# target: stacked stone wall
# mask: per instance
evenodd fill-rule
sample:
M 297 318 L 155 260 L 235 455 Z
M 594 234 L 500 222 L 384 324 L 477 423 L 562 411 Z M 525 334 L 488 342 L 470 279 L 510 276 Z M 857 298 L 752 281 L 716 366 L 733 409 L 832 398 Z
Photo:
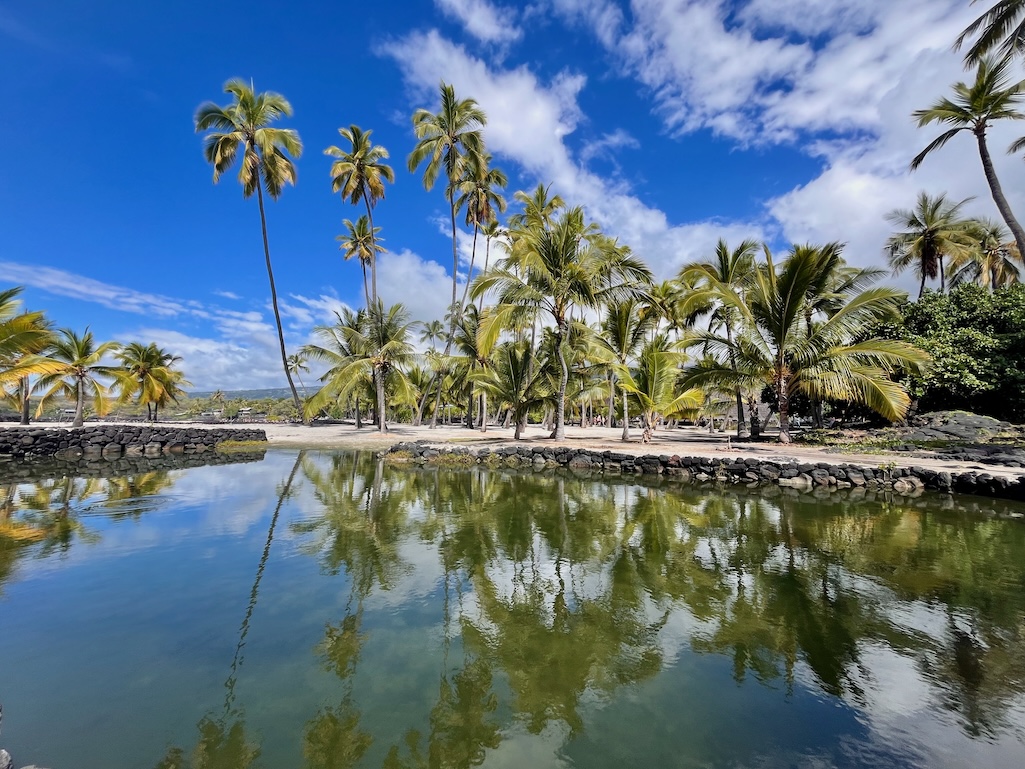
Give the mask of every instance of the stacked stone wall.
M 250 429 L 205 428 L 182 426 L 117 425 L 90 425 L 80 428 L 17 427 L 0 429 L 0 458 L 29 459 L 46 457 L 71 460 L 86 459 L 119 459 L 123 457 L 157 457 L 163 455 L 189 455 L 213 451 L 216 445 L 223 442 L 267 442 L 265 430 Z
M 889 462 L 876 467 L 846 463 L 809 462 L 730 456 L 719 458 L 666 455 L 633 455 L 611 451 L 598 451 L 562 446 L 508 446 L 495 449 L 439 446 L 419 442 L 395 444 L 383 456 L 419 464 L 478 464 L 535 471 L 564 470 L 579 474 L 656 476 L 679 482 L 713 482 L 750 485 L 769 484 L 805 491 L 846 489 L 889 492 L 904 495 L 915 495 L 927 489 L 947 493 L 957 492 L 1025 501 L 1025 475 L 1015 478 L 974 471 L 955 473 L 916 466 L 899 467 Z

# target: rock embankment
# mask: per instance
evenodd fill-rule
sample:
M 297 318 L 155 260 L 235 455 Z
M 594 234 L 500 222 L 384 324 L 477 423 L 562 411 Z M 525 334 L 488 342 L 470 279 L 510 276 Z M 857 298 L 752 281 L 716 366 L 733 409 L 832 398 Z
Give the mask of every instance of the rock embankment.
M 875 467 L 847 463 L 839 464 L 825 462 L 805 463 L 764 458 L 651 455 L 636 456 L 612 451 L 600 451 L 558 446 L 516 446 L 472 450 L 467 447 L 435 446 L 425 442 L 395 444 L 384 454 L 387 458 L 419 464 L 482 465 L 536 471 L 564 469 L 578 474 L 595 473 L 613 476 L 630 475 L 660 476 L 676 482 L 717 482 L 735 484 L 771 484 L 803 490 L 858 489 L 890 491 L 901 495 L 913 495 L 928 489 L 946 493 L 958 492 L 1025 501 L 1025 475 L 1016 479 L 971 471 L 958 473 L 933 470 L 919 466 L 897 467 L 891 463 Z
M 18 427 L 0 428 L 0 456 L 19 458 L 53 457 L 60 459 L 115 459 L 126 457 L 195 454 L 213 450 L 217 444 L 224 442 L 267 442 L 266 432 L 260 429 L 208 429 L 192 427 L 132 425 L 90 425 L 80 428 Z

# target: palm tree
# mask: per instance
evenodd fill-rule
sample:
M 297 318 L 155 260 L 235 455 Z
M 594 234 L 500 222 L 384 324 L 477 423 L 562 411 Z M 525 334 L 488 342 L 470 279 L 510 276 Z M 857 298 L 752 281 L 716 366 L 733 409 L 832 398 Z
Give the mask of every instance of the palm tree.
M 296 170 L 290 156 L 299 157 L 303 151 L 299 134 L 293 129 L 272 128 L 269 124 L 283 116 L 292 116 L 292 106 L 281 94 L 270 92 L 256 93 L 253 86 L 240 79 L 232 79 L 226 83 L 224 90 L 233 97 L 233 102 L 222 107 L 209 101 L 201 105 L 195 115 L 196 132 L 208 131 L 204 141 L 205 157 L 214 169 L 213 179 L 216 184 L 221 174 L 231 168 L 242 149 L 239 177 L 245 199 L 256 192 L 258 198 L 265 258 L 283 368 L 297 411 L 302 414 L 302 405 L 288 369 L 287 356 L 270 255 L 263 196 L 264 187 L 272 199 L 278 200 L 286 184 L 295 184 Z
M 615 368 L 625 395 L 630 392 L 638 400 L 646 431 L 654 430 L 660 417 L 673 417 L 700 410 L 705 395 L 696 388 L 681 390 L 678 385 L 682 373 L 680 366 L 686 356 L 674 350 L 665 336 L 658 336 L 645 346 L 638 358 L 637 366 L 633 368 L 617 363 Z
M 471 260 L 462 302 L 465 306 L 466 294 L 469 289 L 475 258 L 478 233 L 489 223 L 497 220 L 496 212 L 504 212 L 506 208 L 505 198 L 497 191 L 509 184 L 506 175 L 499 169 L 490 167 L 492 156 L 488 153 L 467 155 L 462 175 L 456 186 L 460 196 L 456 203 L 456 209 L 466 208 L 466 224 L 473 227 L 473 243 L 471 253 Z
M 714 306 L 710 322 L 724 329 L 727 340 L 731 345 L 737 322 L 737 313 L 735 307 L 743 302 L 743 295 L 753 281 L 758 243 L 752 240 L 744 240 L 732 251 L 724 239 L 719 239 L 712 259 L 686 266 L 679 273 L 678 280 L 697 289 L 689 294 L 685 300 L 688 306 Z M 745 418 L 743 404 L 743 394 L 739 386 L 735 391 L 737 415 L 737 438 L 743 438 L 751 433 Z
M 52 330 L 42 311 L 26 312 L 21 310 L 21 301 L 17 298 L 23 289 L 17 286 L 0 292 L 0 387 L 6 392 L 7 385 L 14 385 L 13 396 L 17 400 L 23 426 L 29 424 L 31 385 L 30 376 L 46 372 L 47 362 L 37 356 L 52 342 Z M 34 364 L 26 365 L 25 361 L 31 357 L 35 360 Z
M 334 145 L 326 149 L 324 153 L 336 159 L 331 168 L 332 189 L 355 206 L 361 199 L 366 206 L 371 242 L 369 248 L 372 282 L 372 290 L 368 307 L 378 299 L 377 287 L 376 254 L 383 251 L 374 248 L 374 239 L 378 230 L 373 227 L 372 211 L 377 202 L 385 197 L 384 182 L 394 183 L 394 173 L 391 167 L 381 162 L 390 156 L 384 146 L 374 145 L 370 138 L 371 130 L 364 131 L 354 124 L 347 128 L 338 129 L 339 134 L 350 142 L 352 149 L 345 151 Z
M 971 46 L 965 56 L 965 64 L 976 65 L 988 54 L 995 49 L 1001 54 L 1001 58 L 1008 58 L 1025 50 L 1025 0 L 996 0 L 993 6 L 978 17 L 960 34 L 955 43 L 955 50 L 960 49 L 968 39 L 981 32 L 978 38 Z
M 420 323 L 423 329 L 420 336 L 420 343 L 430 343 L 432 349 L 436 349 L 436 342 L 445 337 L 445 329 L 443 323 L 436 319 L 428 322 L 426 321 Z
M 523 191 L 517 191 L 513 196 L 516 201 L 523 205 L 523 212 L 510 216 L 508 228 L 520 230 L 527 229 L 531 227 L 550 227 L 556 213 L 566 208 L 565 202 L 561 196 L 557 195 L 549 197 L 550 186 L 538 185 L 531 195 Z
M 38 385 L 44 391 L 37 410 L 37 416 L 41 414 L 50 398 L 59 395 L 75 401 L 75 411 L 72 427 L 81 427 L 84 423 L 84 406 L 86 395 L 91 392 L 96 413 L 103 414 L 106 410 L 106 397 L 108 389 L 100 380 L 109 378 L 122 387 L 131 387 L 131 383 L 127 381 L 129 374 L 121 367 L 102 363 L 103 358 L 109 354 L 115 354 L 121 349 L 118 343 L 110 341 L 97 345 L 92 332 L 88 329 L 80 336 L 72 329 L 60 329 L 50 347 L 46 357 L 50 367 L 47 373 L 41 376 Z
M 379 243 L 377 235 L 381 228 L 372 228 L 369 217 L 365 215 L 359 217 L 355 223 L 347 219 L 342 221 L 347 230 L 346 234 L 337 236 L 336 240 L 340 243 L 339 249 L 344 252 L 344 259 L 347 261 L 353 257 L 358 257 L 362 267 L 365 298 L 368 310 L 376 300 L 368 289 L 367 274 L 367 265 L 376 266 L 376 255 L 386 251 Z
M 485 236 L 486 248 L 483 272 L 487 271 L 490 261 L 490 248 L 492 241 L 501 239 L 508 235 L 507 230 L 501 226 L 496 217 L 493 217 L 482 225 L 481 231 Z M 478 311 L 483 311 L 483 302 L 484 296 L 479 296 Z
M 610 383 L 610 388 L 615 380 L 615 373 L 624 370 L 627 364 L 643 344 L 649 330 L 657 326 L 657 317 L 640 312 L 640 302 L 636 299 L 632 298 L 608 305 L 599 333 L 596 337 L 599 355 L 611 364 L 616 364 Z M 629 440 L 629 423 L 628 390 L 621 383 L 622 397 L 622 438 L 624 442 Z M 613 415 L 612 395 L 610 391 L 609 415 Z
M 403 305 L 397 303 L 386 310 L 379 301 L 369 312 L 353 313 L 346 309 L 343 315 L 336 315 L 338 322 L 332 326 L 315 328 L 314 332 L 326 345 L 305 345 L 302 352 L 312 359 L 325 361 L 333 364 L 321 379 L 326 383 L 307 403 L 307 415 L 313 415 L 333 401 L 344 399 L 369 380 L 375 383 L 379 429 L 383 432 L 387 431 L 386 416 L 386 388 L 391 383 L 402 401 L 413 402 L 416 396 L 403 370 L 415 358 L 415 352 L 409 340 L 412 324 Z
M 896 209 L 886 215 L 887 220 L 899 229 L 887 241 L 886 248 L 890 270 L 896 275 L 911 267 L 921 279 L 919 297 L 923 294 L 926 280 L 939 277 L 941 281 L 941 292 L 945 290 L 945 282 L 943 262 L 944 256 L 958 261 L 976 249 L 977 241 L 973 233 L 973 220 L 961 216 L 961 209 L 971 198 L 955 203 L 948 201 L 944 193 L 932 198 L 924 191 L 919 194 L 914 210 Z
M 119 350 L 115 356 L 128 374 L 128 378 L 117 383 L 122 391 L 121 402 L 126 401 L 136 394 L 139 403 L 145 403 L 147 410 L 147 418 L 156 422 L 159 408 L 172 401 L 177 403 L 179 395 L 183 394 L 181 387 L 191 385 L 185 380 L 182 372 L 174 370 L 174 365 L 182 360 L 181 356 L 174 355 L 158 347 L 155 343 L 145 344 L 138 342 L 132 342 Z
M 948 269 L 952 286 L 967 282 L 976 283 L 991 291 L 1020 281 L 1019 265 L 1023 262 L 1014 242 L 1009 239 L 1009 233 L 999 222 L 985 217 L 974 221 L 973 234 L 977 241 L 976 248 L 950 261 Z
M 520 440 L 526 416 L 530 409 L 539 406 L 553 394 L 552 381 L 544 361 L 535 363 L 533 354 L 526 341 L 503 343 L 496 348 L 491 366 L 473 375 L 476 384 L 490 394 L 498 407 L 511 413 L 514 424 L 514 440 Z
M 303 395 L 304 401 L 309 397 L 301 377 L 301 372 L 309 373 L 310 369 L 308 365 L 306 356 L 301 352 L 293 354 L 288 357 L 288 364 L 290 372 L 296 376 L 303 391 Z
M 920 127 L 936 122 L 950 127 L 915 157 L 911 164 L 912 170 L 918 168 L 928 154 L 944 145 L 959 132 L 969 130 L 975 135 L 985 176 L 998 211 L 1012 233 L 1020 253 L 1025 253 L 1025 232 L 1015 217 L 1005 197 L 996 174 L 988 148 L 985 135 L 990 123 L 999 120 L 1025 120 L 1025 114 L 1016 108 L 1025 96 L 1025 80 L 1011 83 L 1008 70 L 1012 63 L 1009 59 L 994 62 L 991 58 L 981 58 L 978 63 L 975 82 L 969 85 L 961 81 L 953 85 L 954 99 L 943 98 L 930 107 L 913 113 Z M 1025 147 L 1025 138 L 1011 145 L 1010 151 L 1016 153 Z
M 426 189 L 431 190 L 439 175 L 443 170 L 447 178 L 446 196 L 450 206 L 453 255 L 452 304 L 457 302 L 458 253 L 456 231 L 456 186 L 468 157 L 478 158 L 484 155 L 484 145 L 480 130 L 486 123 L 486 116 L 473 99 L 457 100 L 453 86 L 441 82 L 441 105 L 437 114 L 422 108 L 413 113 L 412 122 L 418 142 L 408 157 L 408 169 L 413 172 L 426 161 L 423 182 Z
M 804 309 L 809 290 L 825 266 L 828 255 L 820 249 L 798 249 L 778 269 L 769 252 L 744 300 L 735 305 L 743 330 L 732 341 L 710 332 L 695 332 L 693 342 L 706 347 L 710 356 L 687 370 L 687 385 L 753 389 L 769 382 L 779 402 L 780 443 L 789 443 L 789 401 L 797 392 L 813 398 L 847 400 L 864 405 L 890 420 L 902 419 L 910 402 L 906 389 L 888 377 L 895 370 L 919 370 L 929 359 L 925 353 L 903 342 L 867 336 L 868 329 L 879 322 L 894 318 L 904 293 L 888 288 L 870 288 L 850 297 L 846 304 L 823 322 L 813 325 L 810 335 L 805 324 Z
M 578 208 L 567 212 L 550 227 L 533 226 L 515 233 L 514 238 L 523 241 L 522 249 L 514 245 L 510 254 L 493 269 L 476 280 L 473 289 L 475 298 L 492 289 L 497 292 L 498 305 L 480 327 L 487 346 L 494 346 L 502 329 L 525 311 L 542 311 L 551 317 L 561 375 L 558 388 L 555 429 L 552 437 L 561 441 L 565 436 L 565 400 L 569 374 L 565 348 L 570 329 L 570 313 L 575 308 L 593 308 L 602 303 L 625 299 L 638 294 L 641 286 L 650 282 L 650 271 L 635 257 L 617 251 L 612 261 L 602 246 L 608 245 L 592 225 L 585 225 L 583 211 Z M 597 239 L 601 246 L 592 245 L 590 239 Z

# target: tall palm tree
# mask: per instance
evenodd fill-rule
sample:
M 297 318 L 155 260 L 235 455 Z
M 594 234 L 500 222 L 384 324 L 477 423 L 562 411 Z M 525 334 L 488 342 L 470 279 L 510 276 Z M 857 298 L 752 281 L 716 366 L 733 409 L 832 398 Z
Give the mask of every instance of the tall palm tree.
M 712 259 L 685 266 L 678 275 L 678 281 L 696 289 L 687 295 L 685 301 L 688 306 L 710 306 L 714 308 L 710 317 L 711 325 L 722 327 L 731 345 L 738 321 L 738 313 L 734 308 L 743 303 L 743 296 L 753 282 L 758 244 L 755 240 L 744 240 L 732 251 L 724 239 L 718 240 Z M 738 438 L 748 436 L 751 432 L 745 419 L 743 394 L 739 386 L 734 392 L 736 401 Z
M 886 249 L 890 268 L 895 276 L 911 267 L 920 278 L 919 298 L 923 295 L 926 279 L 941 278 L 941 293 L 945 288 L 944 257 L 960 260 L 975 250 L 977 242 L 973 232 L 973 219 L 961 216 L 961 209 L 971 198 L 955 203 L 948 201 L 944 193 L 931 198 L 924 190 L 919 195 L 914 209 L 895 209 L 886 215 L 887 220 L 899 229 L 887 240 Z
M 263 194 L 264 187 L 272 199 L 278 200 L 286 184 L 295 184 L 296 170 L 291 158 L 302 154 L 302 143 L 295 129 L 274 128 L 269 124 L 282 117 L 292 116 L 292 105 L 280 94 L 271 91 L 256 93 L 252 84 L 233 78 L 226 83 L 224 91 L 233 97 L 233 102 L 222 107 L 209 101 L 199 106 L 195 116 L 196 132 L 208 131 L 204 141 L 205 158 L 214 168 L 213 180 L 216 184 L 222 173 L 232 168 L 242 149 L 239 177 L 245 199 L 256 191 L 258 197 L 264 252 L 283 368 L 297 411 L 303 413 L 302 405 L 288 369 L 287 356 L 269 248 Z
M 351 149 L 345 150 L 333 145 L 325 150 L 326 154 L 336 159 L 331 168 L 332 189 L 355 206 L 362 200 L 366 206 L 371 242 L 369 249 L 372 281 L 371 299 L 367 307 L 378 300 L 377 287 L 376 254 L 382 252 L 374 249 L 373 240 L 377 231 L 373 225 L 372 211 L 377 202 L 385 197 L 385 182 L 394 183 L 394 172 L 390 166 L 381 162 L 390 156 L 384 146 L 374 145 L 370 138 L 371 130 L 364 131 L 354 124 L 347 128 L 338 128 L 339 134 L 350 142 Z
M 339 249 L 342 250 L 346 261 L 354 257 L 358 258 L 361 264 L 363 275 L 364 291 L 368 309 L 373 306 L 376 289 L 371 293 L 368 287 L 367 274 L 367 264 L 376 265 L 376 255 L 386 251 L 380 244 L 377 235 L 381 228 L 372 228 L 369 216 L 361 215 L 355 223 L 347 219 L 343 220 L 343 224 L 346 228 L 346 233 L 335 238 L 340 244 Z
M 657 318 L 650 314 L 640 313 L 640 302 L 634 297 L 623 301 L 610 304 L 607 308 L 600 330 L 595 339 L 600 356 L 611 364 L 616 364 L 619 368 L 614 369 L 611 383 L 615 383 L 615 372 L 623 370 L 643 344 L 648 331 L 657 326 Z M 629 421 L 628 390 L 621 384 L 622 408 L 622 438 L 624 442 L 629 440 Z M 613 414 L 612 395 L 610 391 L 609 415 Z
M 40 311 L 24 312 L 19 297 L 23 287 L 13 287 L 0 292 L 0 388 L 7 394 L 9 386 L 13 386 L 11 393 L 16 400 L 21 414 L 21 424 L 29 425 L 30 399 L 32 388 L 31 377 L 45 372 L 49 364 L 38 356 L 52 341 L 51 325 Z M 25 364 L 31 356 L 34 362 Z
M 126 381 L 130 376 L 122 367 L 102 362 L 105 356 L 117 354 L 121 346 L 112 340 L 98 345 L 92 333 L 88 328 L 81 336 L 71 329 L 59 329 L 46 356 L 52 367 L 40 377 L 39 388 L 44 391 L 37 409 L 37 416 L 42 413 L 48 400 L 58 395 L 75 401 L 75 412 L 72 427 L 81 427 L 84 423 L 84 409 L 85 399 L 88 394 L 92 395 L 95 410 L 99 415 L 106 412 L 108 388 L 101 380 L 110 379 L 122 387 L 131 387 L 131 383 Z
M 965 64 L 974 65 L 996 49 L 1004 59 L 1019 53 L 1025 48 L 1025 0 L 996 0 L 993 6 L 978 17 L 960 34 L 954 46 L 956 50 L 961 48 L 967 40 L 979 33 L 977 40 L 970 46 L 965 56 Z M 979 0 L 972 0 L 973 4 Z
M 888 288 L 870 288 L 850 297 L 846 304 L 823 322 L 813 325 L 810 335 L 805 324 L 804 309 L 807 293 L 824 267 L 827 256 L 821 249 L 800 249 L 778 267 L 766 249 L 767 263 L 759 269 L 745 299 L 735 305 L 743 330 L 732 341 L 710 332 L 695 332 L 693 342 L 705 346 L 710 356 L 687 370 L 687 385 L 700 387 L 755 388 L 769 382 L 779 402 L 780 443 L 789 443 L 789 402 L 797 392 L 814 398 L 847 400 L 864 405 L 890 420 L 902 419 L 910 402 L 906 389 L 888 376 L 895 370 L 918 370 L 929 360 L 926 354 L 904 342 L 866 336 L 869 327 L 895 317 L 904 293 Z
M 585 224 L 583 211 L 578 208 L 566 212 L 550 227 L 533 227 L 517 232 L 515 237 L 526 243 L 524 248 L 515 248 L 488 273 L 478 277 L 472 290 L 475 297 L 494 289 L 497 293 L 498 303 L 493 312 L 480 326 L 487 346 L 493 346 L 504 327 L 525 311 L 540 311 L 548 315 L 552 322 L 560 373 L 553 438 L 564 440 L 566 391 L 569 374 L 565 351 L 570 329 L 570 313 L 575 308 L 593 308 L 604 302 L 612 302 L 638 295 L 642 286 L 650 283 L 650 272 L 640 260 L 618 251 L 612 264 L 602 248 L 594 246 L 589 240 L 600 235 L 593 226 Z M 610 277 L 604 286 L 598 281 L 604 273 Z
M 422 331 L 420 337 L 420 343 L 429 343 L 432 349 L 436 349 L 436 345 L 437 341 L 445 337 L 445 328 L 443 324 L 440 320 L 434 319 L 434 320 L 421 322 Z
M 475 258 L 478 233 L 490 222 L 497 220 L 497 214 L 506 211 L 506 201 L 498 191 L 508 184 L 507 176 L 501 170 L 490 166 L 492 157 L 488 152 L 479 155 L 473 154 L 467 156 L 462 175 L 457 184 L 460 196 L 456 203 L 457 210 L 465 207 L 466 213 L 465 223 L 473 228 L 473 237 L 471 253 L 471 260 L 462 302 L 465 306 L 467 292 L 470 286 Z
M 912 170 L 916 169 L 931 152 L 942 147 L 959 132 L 969 130 L 975 135 L 985 176 L 998 211 L 1012 233 L 1020 253 L 1025 253 L 1025 232 L 1015 217 L 999 183 L 985 137 L 991 123 L 998 120 L 1023 120 L 1025 116 L 1017 107 L 1025 97 L 1025 80 L 1012 82 L 1008 70 L 1014 64 L 1008 59 L 997 61 L 984 57 L 978 61 L 975 82 L 969 85 L 961 81 L 953 85 L 954 97 L 941 99 L 930 107 L 913 113 L 920 128 L 935 122 L 950 127 L 929 144 L 911 163 Z M 1011 145 L 1010 152 L 1017 152 L 1025 148 L 1025 138 Z
M 522 230 L 532 227 L 549 227 L 553 222 L 555 214 L 566 208 L 566 203 L 560 195 L 548 196 L 551 185 L 545 186 L 539 183 L 533 192 L 529 194 L 524 191 L 518 191 L 513 195 L 514 199 L 523 206 L 522 212 L 512 215 L 509 220 L 509 228 Z
M 181 371 L 174 370 L 174 366 L 182 360 L 181 356 L 174 355 L 159 347 L 154 343 L 145 344 L 138 342 L 132 342 L 118 350 L 115 356 L 128 375 L 128 379 L 118 383 L 121 387 L 121 401 L 126 401 L 135 395 L 138 402 L 146 404 L 148 420 L 156 421 L 159 408 L 171 402 L 177 403 L 179 395 L 183 394 L 182 387 L 190 385 Z
M 346 401 L 351 394 L 356 396 L 356 425 L 358 430 L 360 426 L 359 394 L 372 383 L 370 373 L 364 368 L 355 369 L 353 365 L 364 358 L 364 351 L 357 346 L 363 339 L 363 332 L 367 323 L 367 310 L 355 311 L 345 307 L 341 313 L 335 312 L 335 324 L 314 327 L 313 334 L 318 342 L 304 345 L 300 352 L 309 359 L 327 363 L 330 367 L 319 379 L 326 384 L 306 404 L 307 416 L 311 417 L 337 401 Z
M 437 114 L 422 108 L 413 113 L 412 122 L 418 142 L 408 157 L 408 169 L 413 172 L 426 161 L 423 182 L 426 189 L 430 191 L 443 170 L 447 179 L 446 195 L 450 206 L 453 258 L 452 305 L 457 303 L 458 253 L 456 231 L 456 186 L 468 156 L 480 158 L 484 153 L 484 144 L 480 129 L 486 124 L 486 116 L 473 99 L 457 99 L 453 86 L 441 82 L 441 104 Z
M 493 241 L 499 240 L 505 238 L 508 234 L 507 230 L 503 228 L 496 217 L 493 217 L 482 225 L 481 230 L 485 237 L 485 258 L 483 272 L 487 271 L 490 261 L 490 248 Z M 484 296 L 478 297 L 478 311 L 482 311 Z

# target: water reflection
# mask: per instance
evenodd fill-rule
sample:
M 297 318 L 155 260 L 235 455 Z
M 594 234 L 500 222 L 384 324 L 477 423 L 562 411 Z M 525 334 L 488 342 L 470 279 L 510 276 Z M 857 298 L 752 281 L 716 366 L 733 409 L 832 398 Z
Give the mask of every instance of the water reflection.
M 463 661 L 455 674 L 442 674 L 426 737 L 414 729 L 389 750 L 384 766 L 476 766 L 500 743 L 507 725 L 498 720 L 499 696 L 505 687 L 513 720 L 535 735 L 559 724 L 571 740 L 586 729 L 581 705 L 653 678 L 667 667 L 665 627 L 672 617 L 686 616 L 689 649 L 729 657 L 737 684 L 750 678 L 788 694 L 809 676 L 821 692 L 861 709 L 890 684 L 875 671 L 865 651 L 883 647 L 914 662 L 936 706 L 950 710 L 967 735 L 995 737 L 1014 727 L 1009 714 L 1020 714 L 1025 678 L 1025 526 L 937 508 L 933 499 L 916 502 L 774 495 L 773 499 L 741 491 L 643 487 L 552 476 L 391 468 L 369 455 L 336 455 L 324 460 L 308 459 L 302 466 L 324 513 L 293 528 L 311 536 L 308 546 L 329 572 L 350 575 L 357 609 L 326 633 L 329 665 L 344 680 L 352 675 L 365 635 L 359 632 L 364 600 L 376 590 L 388 590 L 406 569 L 401 544 L 412 536 L 437 548 L 444 572 L 442 604 L 446 629 L 453 603 Z M 352 745 L 369 745 L 369 737 L 358 729 L 359 715 L 348 696 L 330 722 L 361 734 Z M 364 754 L 362 747 L 338 766 L 351 766 Z
M 478 766 L 753 765 L 890 766 L 1022 765 L 1025 746 L 1025 524 L 978 515 L 971 498 L 807 497 L 774 489 L 708 489 L 546 475 L 392 466 L 370 454 L 273 451 L 265 467 L 245 478 L 260 506 L 261 525 L 236 546 L 236 533 L 185 540 L 167 562 L 188 563 L 174 589 L 185 591 L 180 610 L 168 612 L 173 635 L 184 621 L 200 628 L 167 667 L 195 665 L 196 673 L 176 692 L 168 682 L 139 694 L 148 704 L 168 689 L 180 710 L 160 715 L 133 765 L 172 769 L 275 767 L 411 769 Z M 143 525 L 166 499 L 174 476 L 137 476 L 120 479 L 59 479 L 0 491 L 0 531 L 26 530 L 17 552 L 59 554 L 94 535 L 111 516 L 133 516 Z M 203 615 L 202 589 L 189 580 L 228 584 Z M 155 603 L 171 600 L 156 581 L 149 589 Z M 226 476 L 209 475 L 205 482 L 220 489 Z M 193 515 L 206 526 L 212 518 L 200 507 Z M 208 669 L 194 661 L 212 648 Z M 0 546 L 0 581 L 7 562 Z

